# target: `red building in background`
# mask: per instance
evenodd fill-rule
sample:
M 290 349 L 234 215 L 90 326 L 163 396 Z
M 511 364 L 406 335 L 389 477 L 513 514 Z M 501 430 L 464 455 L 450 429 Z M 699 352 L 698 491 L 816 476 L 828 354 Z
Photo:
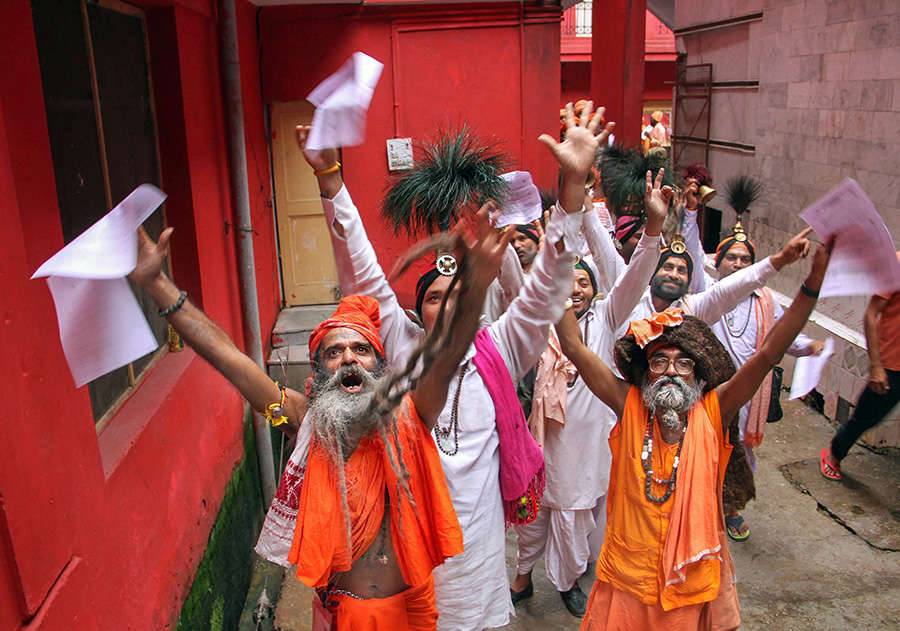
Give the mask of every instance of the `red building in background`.
M 273 112 L 300 104 L 311 89 L 359 49 L 385 63 L 371 106 L 364 145 L 343 150 L 344 175 L 381 260 L 390 261 L 408 244 L 385 230 L 377 206 L 389 176 L 385 140 L 408 137 L 419 143 L 466 123 L 481 135 L 495 137 L 512 158 L 511 168 L 529 170 L 540 187 L 553 188 L 557 169 L 537 135 L 557 132 L 561 85 L 574 96 L 587 96 L 589 82 L 566 82 L 567 68 L 586 64 L 561 58 L 560 7 L 545 2 L 429 3 L 367 1 L 353 5 L 261 6 L 235 0 L 245 170 L 229 160 L 231 101 L 220 49 L 227 3 L 210 0 L 11 0 L 3 4 L 0 25 L 0 219 L 2 320 L 0 324 L 0 395 L 7 411 L 0 430 L 5 452 L 0 465 L 0 629 L 83 630 L 117 628 L 149 630 L 181 628 L 232 628 L 247 586 L 251 549 L 263 511 L 258 464 L 244 402 L 228 383 L 191 351 L 160 350 L 83 388 L 75 388 L 59 343 L 54 306 L 44 282 L 28 280 L 33 270 L 145 180 L 158 184 L 169 198 L 148 224 L 151 231 L 175 226 L 170 270 L 176 283 L 245 349 L 255 335 L 240 300 L 249 290 L 240 284 L 240 239 L 253 239 L 256 302 L 264 341 L 279 310 L 293 292 L 282 287 L 285 244 L 296 235 L 284 228 L 293 174 L 275 169 L 290 143 L 271 122 Z M 234 175 L 237 171 L 248 193 L 252 232 L 240 223 Z M 143 303 L 161 343 L 166 329 L 149 302 Z M 410 301 L 410 282 L 397 288 L 402 300 Z M 300 251 L 301 266 L 313 255 Z

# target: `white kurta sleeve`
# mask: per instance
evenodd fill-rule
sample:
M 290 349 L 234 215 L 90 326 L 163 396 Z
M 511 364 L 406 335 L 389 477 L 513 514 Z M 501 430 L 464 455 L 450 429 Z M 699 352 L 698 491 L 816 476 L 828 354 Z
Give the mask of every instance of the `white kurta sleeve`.
M 693 260 L 694 266 L 691 282 L 690 291 L 694 293 L 699 293 L 708 289 L 715 283 L 715 279 L 708 274 L 705 268 L 706 256 L 701 241 L 698 220 L 698 209 L 689 210 L 685 207 L 682 225 L 682 234 L 688 252 Z
M 600 315 L 611 330 L 616 331 L 628 320 L 647 288 L 656 268 L 660 254 L 660 236 L 650 236 L 645 233 L 641 237 L 627 266 L 625 272 L 621 275 L 607 298 L 598 306 L 601 311 Z
M 550 325 L 556 323 L 564 313 L 566 299 L 572 292 L 574 255 L 570 250 L 576 244 L 582 218 L 580 213 L 566 214 L 559 209 L 552 216 L 547 228 L 544 246 L 537 255 L 520 293 L 511 303 L 508 310 L 494 323 L 490 326 L 489 331 L 515 383 L 534 366 L 547 344 Z M 560 254 L 555 245 L 561 238 L 565 249 Z
M 786 352 L 790 355 L 796 357 L 809 356 L 813 352 L 811 346 L 814 340 L 801 332 L 797 336 L 793 341 L 791 345 Z M 774 314 L 774 320 L 776 323 L 785 312 L 778 301 L 773 300 Z
M 777 271 L 768 257 L 762 261 L 732 274 L 716 282 L 708 289 L 702 293 L 685 296 L 683 300 L 688 307 L 688 313 L 711 325 L 734 308 L 753 291 L 764 286 L 771 277 L 775 275 Z
M 608 231 L 603 225 L 597 213 L 593 211 L 584 212 L 582 230 L 595 264 L 599 272 L 598 285 L 606 295 L 610 292 L 618 277 L 624 272 L 625 262 L 619 254 Z
M 381 324 L 379 333 L 385 348 L 387 362 L 392 367 L 400 367 L 411 351 L 424 335 L 424 331 L 409 319 L 397 299 L 385 276 L 365 231 L 360 215 L 344 185 L 334 199 L 321 198 L 331 237 L 339 279 L 344 295 L 361 294 L 372 296 L 379 301 Z M 336 224 L 340 225 L 344 232 L 343 238 L 336 232 Z

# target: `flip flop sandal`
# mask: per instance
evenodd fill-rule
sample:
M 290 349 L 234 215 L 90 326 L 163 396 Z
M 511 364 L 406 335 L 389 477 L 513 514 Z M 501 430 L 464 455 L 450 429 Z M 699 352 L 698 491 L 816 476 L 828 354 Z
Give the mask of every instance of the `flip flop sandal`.
M 834 481 L 840 481 L 842 477 L 840 470 L 840 465 L 834 465 L 826 461 L 827 456 L 830 454 L 830 447 L 825 447 L 820 452 L 820 471 L 824 478 Z M 828 472 L 828 468 L 837 473 L 835 475 Z
M 738 517 L 734 518 L 726 516 L 725 519 L 727 536 L 728 535 L 732 540 L 740 542 L 745 541 L 750 537 L 750 531 L 749 526 L 744 534 L 740 534 L 740 528 L 744 523 L 743 517 L 739 515 Z M 733 528 L 735 534 L 731 533 Z

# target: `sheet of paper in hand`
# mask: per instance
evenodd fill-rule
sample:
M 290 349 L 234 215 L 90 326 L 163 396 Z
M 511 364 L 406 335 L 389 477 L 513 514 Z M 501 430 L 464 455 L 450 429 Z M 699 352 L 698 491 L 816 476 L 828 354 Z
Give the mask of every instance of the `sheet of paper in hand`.
M 874 205 L 855 180 L 848 178 L 820 199 L 801 212 L 800 216 L 813 228 L 821 240 L 825 241 L 833 235 L 837 237 L 828 268 L 820 292 L 821 297 L 881 294 L 889 294 L 900 288 L 900 266 L 890 233 Z
M 316 106 L 306 147 L 313 150 L 353 146 L 363 144 L 367 111 L 383 68 L 383 64 L 361 52 L 355 52 L 339 70 L 321 83 L 307 96 L 307 100 Z
M 503 227 L 510 224 L 526 224 L 538 219 L 541 215 L 542 209 L 540 195 L 537 188 L 533 183 L 530 173 L 523 171 L 514 171 L 500 175 L 509 184 L 509 194 L 502 206 L 497 221 L 496 227 Z
M 155 350 L 158 345 L 125 277 L 134 269 L 137 261 L 137 228 L 165 201 L 166 195 L 153 185 L 143 184 L 103 217 L 40 266 L 31 278 L 46 277 L 56 308 L 62 346 L 77 387 Z
M 834 353 L 834 339 L 830 337 L 825 340 L 824 349 L 818 354 L 796 358 L 789 398 L 793 399 L 805 396 L 818 384 L 829 359 Z

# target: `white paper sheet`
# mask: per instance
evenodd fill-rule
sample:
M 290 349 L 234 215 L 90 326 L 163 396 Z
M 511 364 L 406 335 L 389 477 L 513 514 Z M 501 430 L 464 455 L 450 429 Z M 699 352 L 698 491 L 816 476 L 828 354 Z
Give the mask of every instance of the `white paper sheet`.
M 900 266 L 890 233 L 874 205 L 855 180 L 847 179 L 805 210 L 800 215 L 815 231 L 821 240 L 826 241 L 832 234 L 837 234 L 837 239 L 820 293 L 820 297 L 883 294 L 888 294 L 900 289 Z
M 137 229 L 167 197 L 163 192 L 149 183 L 140 186 L 111 211 L 40 266 L 31 278 L 46 277 L 56 308 L 62 346 L 77 387 L 157 349 L 158 344 L 125 278 L 134 269 L 137 259 Z
M 514 171 L 500 175 L 509 185 L 509 195 L 505 202 L 502 206 L 497 221 L 497 227 L 502 227 L 511 224 L 526 224 L 538 219 L 541 215 L 542 209 L 539 191 L 535 185 L 529 172 L 521 171 Z
M 818 355 L 811 355 L 797 358 L 795 364 L 789 399 L 795 399 L 806 395 L 818 384 L 828 360 L 834 354 L 834 338 L 828 337 L 825 342 L 823 350 Z
M 338 71 L 323 81 L 307 96 L 307 100 L 316 106 L 306 147 L 314 150 L 354 146 L 363 144 L 367 111 L 383 69 L 383 64 L 361 52 L 356 52 Z

